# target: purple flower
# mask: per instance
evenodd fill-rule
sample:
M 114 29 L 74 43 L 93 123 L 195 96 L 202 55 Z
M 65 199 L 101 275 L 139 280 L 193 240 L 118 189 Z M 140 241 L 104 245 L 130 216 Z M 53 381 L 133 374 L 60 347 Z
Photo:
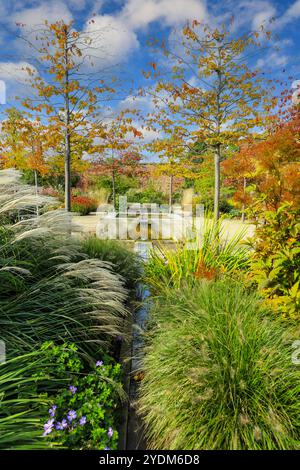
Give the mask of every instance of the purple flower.
M 71 422 L 75 419 L 76 419 L 77 416 L 76 411 L 72 410 L 70 410 L 67 415 L 67 419 L 70 423 Z
M 63 430 L 67 428 L 68 426 L 68 424 L 66 420 L 64 418 L 61 422 L 57 422 L 56 426 L 55 426 L 57 430 Z
M 53 429 L 54 419 L 50 419 L 46 422 L 48 423 L 45 423 L 44 427 L 44 431 L 43 436 L 45 436 L 51 433 Z
M 82 416 L 80 419 L 79 423 L 82 427 L 85 423 L 86 424 L 87 421 L 86 416 Z
M 112 428 L 110 426 L 107 433 L 107 435 L 111 438 L 112 437 L 114 432 Z
M 101 367 L 103 365 L 103 361 L 97 361 L 96 363 L 96 367 Z
M 68 423 L 67 423 L 66 419 L 63 419 L 61 423 L 63 429 L 66 429 L 68 427 Z
M 73 395 L 76 393 L 77 389 L 77 387 L 75 386 L 69 386 L 69 389 Z
M 55 406 L 53 406 L 48 410 L 51 417 L 54 418 L 57 407 L 58 406 L 53 405 Z
M 103 449 L 105 450 L 109 450 L 111 449 L 107 446 Z

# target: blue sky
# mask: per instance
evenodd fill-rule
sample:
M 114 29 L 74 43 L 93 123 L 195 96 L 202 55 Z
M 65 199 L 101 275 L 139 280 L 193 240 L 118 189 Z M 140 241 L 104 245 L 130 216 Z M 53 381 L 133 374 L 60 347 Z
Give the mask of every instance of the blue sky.
M 77 30 L 84 30 L 89 27 L 88 22 L 93 16 L 95 28 L 104 28 L 106 32 L 103 39 L 104 47 L 113 56 L 116 63 L 121 64 L 120 69 L 128 84 L 128 95 L 130 80 L 134 78 L 136 86 L 143 85 L 142 69 L 148 69 L 147 64 L 153 60 L 146 44 L 150 36 L 169 38 L 173 28 L 179 27 L 189 19 L 203 20 L 213 25 L 218 24 L 234 15 L 236 31 L 254 29 L 273 18 L 272 28 L 278 37 L 277 43 L 280 49 L 269 51 L 259 59 L 259 65 L 263 67 L 268 74 L 286 77 L 290 75 L 300 80 L 300 0 L 149 0 L 10 0 L 12 1 L 0 0 L 0 20 L 1 24 L 0 39 L 0 79 L 5 82 L 7 89 L 7 106 L 15 105 L 14 94 L 27 94 L 24 82 L 26 73 L 22 70 L 30 60 L 24 44 L 16 38 L 20 31 L 15 22 L 21 22 L 31 27 L 47 19 L 51 22 L 59 19 L 74 20 Z M 123 100 L 126 105 L 132 98 L 126 95 L 125 89 Z M 149 103 L 141 101 L 141 105 L 147 108 Z

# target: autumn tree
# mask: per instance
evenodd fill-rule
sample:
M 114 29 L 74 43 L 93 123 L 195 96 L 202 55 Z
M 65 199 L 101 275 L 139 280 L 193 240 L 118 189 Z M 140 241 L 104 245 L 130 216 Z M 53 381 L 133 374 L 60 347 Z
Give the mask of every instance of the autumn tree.
M 117 175 L 121 174 L 129 176 L 138 176 L 141 171 L 140 161 L 141 157 L 138 141 L 142 136 L 142 132 L 137 129 L 132 120 L 132 117 L 128 116 L 125 109 L 107 125 L 104 132 L 100 128 L 100 140 L 94 148 L 99 154 L 95 161 L 101 166 L 103 174 L 111 176 L 112 186 L 112 199 L 115 208 L 116 206 L 116 179 Z
M 231 158 L 224 160 L 221 164 L 222 169 L 225 180 L 225 185 L 234 188 L 233 201 L 241 210 L 242 216 L 241 218 L 243 223 L 245 220 L 246 208 L 251 204 L 252 198 L 251 194 L 252 186 L 255 180 L 257 172 L 256 168 L 254 155 L 253 151 L 254 141 L 251 139 L 240 144 L 240 150 L 235 153 Z
M 159 160 L 155 165 L 155 169 L 154 174 L 159 175 L 166 175 L 169 179 L 169 210 L 171 211 L 173 200 L 174 177 L 184 177 L 190 179 L 197 179 L 199 176 L 198 167 L 200 154 L 196 148 L 194 152 L 187 153 L 184 141 L 177 127 L 174 128 L 165 133 L 164 137 L 159 138 L 154 140 L 145 146 L 147 150 L 155 154 Z
M 47 122 L 49 135 L 51 136 L 53 152 L 64 155 L 65 193 L 65 209 L 71 211 L 71 163 L 75 155 L 80 159 L 89 146 L 93 146 L 96 127 L 98 132 L 104 120 L 104 114 L 110 100 L 115 93 L 112 83 L 111 71 L 108 64 L 102 65 L 99 70 L 92 67 L 94 62 L 101 60 L 101 38 L 105 32 L 97 30 L 86 32 L 78 32 L 75 28 L 73 22 L 67 23 L 61 20 L 51 24 L 46 21 L 42 27 L 37 28 L 33 31 L 27 31 L 23 38 L 35 54 L 35 62 L 38 67 L 38 73 L 28 66 L 29 81 L 36 96 L 24 99 L 23 104 L 34 119 L 39 119 Z
M 1 127 L 1 166 L 5 168 L 13 167 L 17 169 L 25 169 L 25 161 L 26 149 L 22 137 L 26 121 L 21 112 L 15 108 L 9 108 L 6 113 L 6 117 L 3 119 Z
M 16 108 L 11 108 L 7 110 L 7 117 L 2 121 L 1 138 L 1 147 L 2 153 L 1 158 L 3 167 L 13 167 L 20 170 L 31 170 L 38 174 L 45 175 L 49 170 L 49 166 L 46 160 L 47 136 L 48 134 L 45 128 L 40 122 L 30 121 Z
M 299 164 L 300 160 L 300 142 L 297 136 L 299 129 L 299 121 L 294 117 L 288 122 L 282 123 L 281 126 L 276 125 L 264 139 L 261 137 L 260 141 L 248 142 L 241 146 L 240 152 L 230 160 L 223 162 L 223 170 L 229 180 L 230 184 L 234 184 L 236 191 L 234 197 L 237 202 L 246 205 L 254 210 L 254 212 L 263 215 L 264 211 L 276 211 L 283 203 L 291 203 L 294 209 L 298 210 L 300 207 L 300 192 L 299 188 L 300 170 Z M 250 192 L 245 190 L 245 180 L 249 185 Z
M 179 127 L 181 136 L 189 150 L 195 142 L 204 142 L 214 153 L 214 205 L 215 219 L 219 218 L 220 184 L 220 165 L 227 147 L 238 143 L 240 139 L 259 129 L 264 123 L 264 116 L 276 102 L 275 98 L 270 98 L 270 88 L 266 90 L 264 77 L 249 62 L 248 57 L 257 54 L 261 47 L 261 36 L 269 37 L 268 32 L 253 32 L 239 36 L 224 26 L 220 28 L 212 28 L 194 21 L 184 27 L 176 41 L 167 45 L 163 41 L 159 49 L 163 54 L 168 65 L 167 70 L 159 69 L 157 63 L 152 63 L 152 70 L 145 74 L 147 78 L 151 77 L 157 81 L 144 92 L 151 95 L 157 110 L 147 119 L 151 126 L 163 134 L 169 133 L 174 126 Z

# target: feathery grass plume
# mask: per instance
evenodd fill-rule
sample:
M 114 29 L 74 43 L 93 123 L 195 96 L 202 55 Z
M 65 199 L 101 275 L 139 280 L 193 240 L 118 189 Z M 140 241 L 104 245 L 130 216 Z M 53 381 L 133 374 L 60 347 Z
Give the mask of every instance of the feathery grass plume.
M 12 169 L 7 170 L 0 170 L 0 185 L 1 189 L 0 200 L 0 220 L 6 222 L 6 223 L 14 220 L 22 220 L 22 218 L 33 216 L 38 212 L 40 208 L 46 209 L 55 203 L 55 199 L 51 197 L 36 194 L 36 189 L 32 186 L 27 185 L 21 182 L 21 174 L 19 171 Z
M 125 286 L 129 289 L 135 289 L 137 284 L 140 279 L 142 274 L 141 267 L 141 261 L 140 257 L 123 243 L 116 240 L 102 240 L 94 236 L 90 236 L 82 241 L 82 249 L 89 257 L 108 261 L 113 265 L 113 269 L 125 279 Z
M 69 341 L 77 343 L 81 351 L 90 357 L 102 345 L 107 345 L 112 337 L 123 335 L 124 320 L 128 314 L 124 304 L 127 297 L 127 292 L 124 286 L 124 279 L 115 272 L 111 263 L 104 261 L 88 259 L 88 255 L 83 250 L 79 241 L 70 235 L 71 218 L 67 211 L 44 211 L 37 217 L 28 217 L 0 230 L 0 321 L 1 337 L 8 344 L 8 354 L 15 343 L 21 351 L 34 349 L 35 345 L 48 340 Z M 28 195 L 35 189 L 18 183 L 18 175 L 9 171 L 2 191 L 4 207 L 0 201 L 0 209 L 3 213 L 19 205 L 20 194 L 25 192 L 30 206 L 31 200 Z M 26 208 L 25 199 L 22 204 L 22 208 Z M 16 198 L 17 204 L 13 205 Z
M 291 361 L 292 343 L 296 332 L 286 327 L 261 310 L 260 301 L 254 294 L 246 293 L 242 286 L 227 280 L 212 282 L 203 280 L 193 287 L 187 286 L 179 290 L 164 291 L 155 301 L 151 309 L 152 328 L 149 333 L 143 366 L 145 377 L 141 383 L 138 407 L 143 418 L 150 448 L 195 450 L 210 449 L 298 449 L 300 445 L 300 369 Z

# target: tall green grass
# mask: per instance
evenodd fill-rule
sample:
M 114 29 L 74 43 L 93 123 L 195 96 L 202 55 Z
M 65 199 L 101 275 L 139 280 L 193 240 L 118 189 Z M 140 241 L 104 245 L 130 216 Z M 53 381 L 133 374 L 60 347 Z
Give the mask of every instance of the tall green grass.
M 48 443 L 43 437 L 41 418 L 42 415 L 46 416 L 51 403 L 50 395 L 56 392 L 58 388 L 68 383 L 68 376 L 66 373 L 64 378 L 55 379 L 51 373 L 55 364 L 51 361 L 45 349 L 39 349 L 32 352 L 14 357 L 6 362 L 0 365 L 0 387 L 1 393 L 0 416 L 0 449 L 26 450 L 45 449 L 49 447 Z M 57 445 L 53 442 L 53 446 Z
M 249 265 L 249 248 L 243 244 L 243 240 L 247 232 L 247 228 L 243 228 L 238 231 L 230 238 L 226 237 L 222 218 L 216 223 L 208 214 L 203 220 L 201 230 L 197 237 L 196 241 L 190 243 L 178 244 L 171 248 L 162 244 L 158 244 L 150 253 L 150 257 L 145 267 L 145 283 L 149 285 L 153 290 L 158 292 L 172 288 L 179 288 L 182 283 L 194 284 L 197 279 L 207 277 L 216 278 L 222 275 L 232 277 L 234 274 L 238 276 L 240 271 L 246 269 Z
M 167 449 L 298 449 L 300 445 L 300 369 L 291 360 L 293 332 L 264 313 L 256 296 L 245 292 L 242 286 L 228 281 L 207 282 L 203 281 L 192 287 L 187 286 L 179 290 L 165 291 L 154 303 L 151 310 L 153 327 L 149 334 L 143 366 L 145 377 L 141 384 L 139 403 L 139 411 L 142 415 L 150 448 Z

